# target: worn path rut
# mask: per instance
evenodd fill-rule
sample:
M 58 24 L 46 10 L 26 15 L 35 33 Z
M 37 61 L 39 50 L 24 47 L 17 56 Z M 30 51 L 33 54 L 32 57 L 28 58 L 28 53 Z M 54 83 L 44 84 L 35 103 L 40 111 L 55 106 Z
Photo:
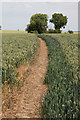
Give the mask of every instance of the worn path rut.
M 41 108 L 40 110 L 40 100 L 41 96 L 45 94 L 47 92 L 48 86 L 44 84 L 43 84 L 45 76 L 47 71 L 48 61 L 48 49 L 46 45 L 45 41 L 43 41 L 43 40 L 39 38 L 38 40 L 40 41 L 40 46 L 37 52 L 38 52 L 38 56 L 36 58 L 36 62 L 34 62 L 34 63 L 31 67 L 30 73 L 29 74 L 25 79 L 23 87 L 21 89 L 20 94 L 16 94 L 16 96 L 14 98 L 15 103 L 13 108 L 11 110 L 7 110 L 4 114 L 3 112 L 3 117 L 12 118 L 38 118 L 42 117 L 40 115 Z M 24 67 L 23 66 L 19 68 L 19 71 L 24 71 Z

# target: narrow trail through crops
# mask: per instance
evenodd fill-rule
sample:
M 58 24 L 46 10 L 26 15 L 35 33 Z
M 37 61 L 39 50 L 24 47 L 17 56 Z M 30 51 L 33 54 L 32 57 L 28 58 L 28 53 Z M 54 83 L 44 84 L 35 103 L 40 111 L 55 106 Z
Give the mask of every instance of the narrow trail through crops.
M 36 58 L 36 62 L 34 62 L 34 63 L 31 67 L 30 73 L 29 74 L 25 79 L 23 87 L 22 87 L 20 92 L 17 96 L 17 92 L 16 95 L 14 98 L 14 101 L 16 101 L 13 108 L 11 109 L 13 110 L 9 110 L 3 114 L 3 117 L 12 118 L 38 118 L 42 117 L 40 115 L 41 108 L 40 110 L 40 100 L 41 96 L 45 94 L 46 93 L 48 88 L 47 85 L 43 84 L 43 83 L 45 76 L 45 75 L 47 71 L 48 59 L 48 49 L 46 45 L 45 41 L 43 41 L 43 40 L 39 38 L 40 44 L 40 46 L 38 50 L 38 56 Z M 23 67 L 19 68 L 19 71 L 24 71 L 24 67 L 22 66 Z

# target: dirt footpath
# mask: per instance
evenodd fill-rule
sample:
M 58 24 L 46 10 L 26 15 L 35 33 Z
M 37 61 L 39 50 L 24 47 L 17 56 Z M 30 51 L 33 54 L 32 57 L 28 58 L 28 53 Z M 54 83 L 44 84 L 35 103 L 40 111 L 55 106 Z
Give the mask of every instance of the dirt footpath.
M 31 67 L 31 69 L 28 76 L 25 79 L 23 87 L 22 87 L 20 92 L 19 94 L 15 93 L 14 100 L 14 107 L 9 109 L 3 113 L 3 119 L 4 117 L 9 118 L 38 118 L 42 117 L 40 115 L 40 100 L 41 96 L 45 94 L 48 88 L 47 85 L 43 84 L 43 82 L 45 77 L 46 71 L 47 73 L 48 57 L 48 49 L 46 45 L 45 41 L 43 41 L 43 40 L 39 38 L 40 42 L 40 46 L 37 52 L 38 52 L 38 56 L 36 58 L 36 62 L 34 62 L 34 63 Z M 22 65 L 19 69 L 19 71 L 24 71 L 24 67 Z M 25 68 L 26 70 L 26 65 Z

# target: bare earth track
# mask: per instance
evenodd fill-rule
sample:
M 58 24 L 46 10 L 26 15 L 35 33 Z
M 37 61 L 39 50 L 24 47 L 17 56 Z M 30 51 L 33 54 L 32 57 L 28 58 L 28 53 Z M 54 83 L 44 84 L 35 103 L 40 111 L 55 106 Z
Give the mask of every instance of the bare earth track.
M 31 67 L 31 69 L 28 76 L 25 79 L 23 87 L 22 87 L 20 92 L 19 94 L 15 93 L 14 99 L 15 103 L 13 108 L 6 110 L 8 111 L 3 112 L 3 113 L 2 117 L 5 118 L 38 118 L 42 117 L 40 115 L 40 100 L 41 96 L 45 94 L 47 92 L 48 86 L 43 84 L 43 82 L 45 77 L 46 71 L 47 73 L 48 57 L 48 49 L 46 45 L 45 41 L 43 41 L 43 40 L 39 38 L 40 44 L 40 46 L 37 52 L 38 52 L 38 56 L 36 58 L 36 62 L 34 62 L 34 63 Z M 23 71 L 24 73 L 24 68 L 22 65 L 19 69 L 19 71 Z

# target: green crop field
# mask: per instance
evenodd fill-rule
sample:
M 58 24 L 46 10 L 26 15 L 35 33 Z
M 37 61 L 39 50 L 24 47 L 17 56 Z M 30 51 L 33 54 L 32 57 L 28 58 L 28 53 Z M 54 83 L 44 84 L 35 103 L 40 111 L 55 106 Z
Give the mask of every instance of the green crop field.
M 38 36 L 45 40 L 46 43 L 48 47 L 49 52 L 48 55 L 49 63 L 46 77 L 45 78 L 45 83 L 48 83 L 49 87 L 48 93 L 44 96 L 45 102 L 43 102 L 41 104 L 42 117 L 47 118 L 62 119 L 66 120 L 75 118 L 74 119 L 78 118 L 79 113 L 79 109 L 78 104 L 79 106 L 78 95 L 78 59 L 78 35 L 76 34 L 71 35 L 69 34 L 54 34 L 50 35 L 42 35 Z M 41 100 L 43 101 L 43 99 Z
M 17 75 L 15 68 L 19 67 L 19 65 L 26 62 L 27 60 L 30 64 L 31 61 L 34 57 L 35 53 L 37 49 L 38 44 L 37 37 L 36 35 L 31 34 L 27 34 L 27 33 L 23 31 L 24 32 L 20 31 L 3 31 L 2 34 L 2 81 L 3 85 L 5 81 L 6 82 L 9 84 L 14 84 L 16 81 L 18 73 Z
M 64 120 L 71 119 L 75 118 L 74 119 L 78 118 L 79 114 L 79 93 L 78 95 L 79 90 L 78 71 L 78 34 L 44 34 L 38 36 L 45 40 L 46 44 L 48 47 L 48 58 L 49 62 L 48 64 L 47 73 L 45 77 L 44 82 L 48 84 L 49 88 L 48 92 L 47 93 L 41 100 L 41 115 L 43 118 L 47 118 L 52 119 L 50 118 L 59 119 L 59 118 Z M 16 71 L 16 67 L 17 69 L 20 65 L 21 64 L 25 64 L 27 60 L 30 63 L 28 64 L 32 63 L 34 57 L 36 52 L 39 45 L 39 43 L 37 35 L 31 34 L 24 31 L 2 31 L 2 81 L 3 85 L 6 83 L 10 85 L 14 85 L 14 84 L 19 81 L 17 79 L 18 75 Z

